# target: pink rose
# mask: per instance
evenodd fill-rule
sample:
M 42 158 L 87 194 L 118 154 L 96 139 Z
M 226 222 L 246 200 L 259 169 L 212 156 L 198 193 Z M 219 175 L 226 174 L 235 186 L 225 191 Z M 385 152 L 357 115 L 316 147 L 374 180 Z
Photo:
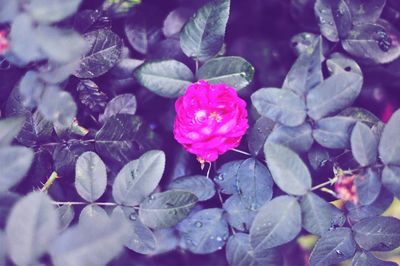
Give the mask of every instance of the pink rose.
M 234 89 L 224 84 L 210 84 L 203 80 L 201 80 L 196 83 L 190 85 L 183 96 L 179 97 L 175 104 L 177 114 L 174 125 L 174 136 L 177 141 L 182 144 L 187 151 L 198 156 L 198 160 L 210 162 L 215 161 L 219 155 L 224 153 L 229 150 L 238 146 L 242 137 L 248 128 L 248 124 L 246 106 L 246 102 L 239 97 Z
M 3 54 L 9 47 L 9 43 L 7 37 L 7 35 L 5 31 L 0 31 L 0 54 Z

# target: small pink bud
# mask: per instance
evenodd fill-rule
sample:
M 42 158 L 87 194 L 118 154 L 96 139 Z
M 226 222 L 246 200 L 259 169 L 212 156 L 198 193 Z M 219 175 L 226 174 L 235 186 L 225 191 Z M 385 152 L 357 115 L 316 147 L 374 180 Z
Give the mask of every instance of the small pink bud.
M 354 181 L 358 177 L 355 175 L 344 175 L 340 177 L 338 181 L 335 185 L 335 189 L 338 196 L 338 198 L 342 199 L 344 201 L 349 201 L 356 205 L 358 204 L 357 188 Z

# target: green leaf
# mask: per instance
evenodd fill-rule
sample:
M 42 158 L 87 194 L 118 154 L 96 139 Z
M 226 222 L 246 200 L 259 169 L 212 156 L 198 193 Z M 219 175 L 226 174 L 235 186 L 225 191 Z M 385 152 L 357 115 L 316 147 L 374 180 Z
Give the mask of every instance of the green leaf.
M 371 253 L 367 251 L 360 251 L 356 253 L 356 254 L 353 258 L 352 262 L 352 266 L 367 266 L 365 265 L 372 266 L 394 266 L 398 265 L 397 263 L 388 261 L 381 260 L 377 258 Z
M 337 116 L 332 117 L 324 118 L 317 122 L 315 127 L 313 131 L 313 137 L 321 146 L 332 149 L 342 149 L 350 147 L 350 140 L 351 132 L 356 121 L 352 118 Z
M 89 204 L 84 207 L 81 211 L 79 217 L 79 224 L 84 223 L 91 224 L 95 223 L 100 220 L 109 220 L 109 217 L 105 210 L 101 207 L 95 204 Z
M 25 121 L 25 117 L 11 117 L 4 119 L 0 120 L 0 146 L 4 146 L 9 145 L 12 141 L 18 134 L 21 130 L 24 125 Z
M 226 248 L 226 258 L 230 266 L 231 265 L 243 266 L 252 265 L 259 265 L 278 266 L 284 264 L 282 255 L 278 249 L 270 249 L 265 252 L 266 253 L 255 255 L 250 244 L 250 239 L 249 235 L 242 233 L 236 233 L 230 237 L 227 243 Z
M 40 103 L 38 107 L 39 110 L 46 119 L 51 121 L 57 124 L 62 127 L 69 127 L 72 123 L 76 115 L 77 111 L 77 107 L 70 93 L 66 91 L 62 91 L 60 88 L 53 86 L 48 86 L 45 91 L 43 95 Z
M 187 217 L 190 212 L 198 200 L 196 196 L 190 192 L 182 191 L 175 191 L 173 190 L 154 194 L 140 204 L 139 212 L 139 216 L 142 222 L 147 226 L 154 229 L 163 228 L 167 228 L 175 225 Z
M 121 113 L 129 114 L 133 115 L 136 113 L 137 105 L 137 101 L 135 95 L 128 93 L 124 94 L 121 94 L 115 97 L 108 102 L 106 106 L 103 114 L 100 119 L 101 121 L 109 118 L 114 115 Z
M 111 220 L 101 219 L 93 223 L 81 223 L 67 230 L 55 240 L 49 250 L 52 262 L 55 265 L 75 266 L 98 265 L 105 265 L 109 262 L 123 250 L 124 244 L 131 229 L 126 221 L 121 220 L 113 216 Z
M 59 224 L 57 212 L 54 208 L 50 198 L 46 194 L 39 192 L 31 192 L 16 203 L 9 216 L 5 230 L 6 234 L 9 256 L 14 263 L 18 265 L 27 265 L 34 264 L 47 250 L 57 233 Z
M 315 2 L 314 9 L 315 17 L 318 18 L 318 22 L 320 30 L 322 35 L 330 41 L 333 42 L 338 42 L 339 40 L 339 35 L 337 27 L 334 18 L 332 4 L 333 2 L 329 0 L 316 0 Z M 335 3 L 337 2 L 339 1 L 335 1 Z
M 359 175 L 355 180 L 356 189 L 358 198 L 361 205 L 367 205 L 371 204 L 376 200 L 379 195 L 381 188 L 380 171 L 376 170 L 372 168 L 367 168 L 363 175 Z M 396 189 L 396 186 L 393 187 Z M 383 181 L 383 175 L 382 178 Z
M 360 122 L 357 122 L 352 131 L 350 142 L 351 142 L 351 147 L 352 153 L 357 162 L 363 167 L 370 165 L 376 162 L 378 153 L 378 141 L 376 137 L 368 126 Z
M 211 198 L 215 195 L 215 188 L 214 184 L 211 179 L 201 175 L 195 175 L 191 176 L 185 176 L 174 179 L 168 186 L 168 190 L 181 190 L 190 192 L 196 195 L 199 201 L 205 201 Z
M 125 20 L 124 31 L 130 45 L 137 51 L 142 54 L 147 54 L 152 46 L 153 45 L 161 40 L 163 36 L 158 22 L 159 14 L 154 12 L 158 11 L 156 8 L 152 9 L 147 6 L 143 5 L 139 5 L 138 7 L 132 8 Z M 152 16 L 147 15 L 152 13 Z
M 228 223 L 233 227 L 241 231 L 247 231 L 250 227 L 257 213 L 258 209 L 253 208 L 253 210 L 245 205 L 238 194 L 234 194 L 224 201 L 223 208 L 226 212 L 226 218 Z
M 192 16 L 184 27 L 180 35 L 180 41 L 183 52 L 189 57 L 196 58 L 201 61 L 204 61 L 212 57 L 218 53 L 223 45 L 226 27 L 228 21 L 230 8 L 230 0 L 216 0 L 210 2 L 202 7 Z
M 2 231 L 0 231 L 0 265 L 6 265 L 6 250 L 7 252 L 6 240 L 5 233 Z
M 20 132 L 16 138 L 18 142 L 26 146 L 33 146 L 43 142 L 48 141 L 51 137 L 54 131 L 53 127 L 53 123 L 50 121 L 45 119 L 41 113 L 37 110 L 33 113 L 26 113 L 25 117 L 26 117 L 25 123 Z
M 105 160 L 121 165 L 125 164 L 131 160 L 139 157 L 139 155 L 148 150 L 158 147 L 160 142 L 156 135 L 148 126 L 141 117 L 128 114 L 116 114 L 107 119 L 104 125 L 97 133 L 95 137 L 95 147 L 98 154 Z
M 127 241 L 125 245 L 127 248 L 141 254 L 153 254 L 157 251 L 158 245 L 157 240 L 153 232 L 141 222 L 136 211 L 132 208 L 124 208 L 117 206 L 113 211 L 112 215 L 118 216 L 122 219 L 126 219 L 129 223 L 132 229 Z
M 392 165 L 388 165 L 387 167 L 386 165 L 382 172 L 382 183 L 395 197 L 400 198 L 400 167 L 398 166 Z
M 379 155 L 381 160 L 386 164 L 393 164 L 400 165 L 400 137 L 399 139 L 400 133 L 400 110 L 398 110 L 394 113 L 393 113 L 390 119 L 384 128 L 382 134 L 379 145 Z
M 100 29 L 98 30 L 89 32 L 83 35 L 85 39 L 90 50 L 80 59 L 80 63 L 79 68 L 74 75 L 79 78 L 92 78 L 97 77 L 102 75 L 108 71 L 117 64 L 120 59 L 121 54 L 122 50 L 122 41 L 120 37 L 109 29 Z
M 306 102 L 308 109 L 308 115 L 315 120 L 317 120 L 339 111 L 352 104 L 361 91 L 363 80 L 362 76 L 349 72 L 343 72 L 330 77 L 321 83 L 308 93 L 306 98 Z
M 14 146 L 6 147 L 0 148 L 0 192 L 7 190 L 15 185 L 20 182 L 27 173 L 30 168 L 32 162 L 34 158 L 34 153 L 31 149 L 24 147 Z
M 345 215 L 340 210 L 317 195 L 311 192 L 309 192 L 301 199 L 302 221 L 303 227 L 312 234 L 320 236 L 327 232 L 332 228 L 336 227 L 341 226 L 345 223 L 346 219 Z
M 196 75 L 198 80 L 205 80 L 210 83 L 217 84 L 224 83 L 238 91 L 248 86 L 251 82 L 253 78 L 254 72 L 254 68 L 249 62 L 244 59 L 240 57 L 234 56 L 230 56 L 228 57 L 221 57 L 208 60 L 205 64 L 201 66 Z
M 329 59 L 326 60 L 326 62 L 327 68 L 331 76 L 334 75 L 344 72 L 351 72 L 359 75 L 362 76 L 362 71 L 360 67 L 355 60 L 352 59 L 338 52 L 336 52 L 331 55 Z
M 257 156 L 263 149 L 265 142 L 269 135 L 273 132 L 275 124 L 272 120 L 266 117 L 261 116 L 261 117 L 256 120 L 253 126 L 249 129 L 247 138 L 249 151 L 250 151 L 253 156 Z
M 112 192 L 114 200 L 118 203 L 127 206 L 134 206 L 140 203 L 149 195 L 153 192 L 158 185 L 164 172 L 165 164 L 165 155 L 163 151 L 157 150 L 153 150 L 145 153 L 138 159 L 128 163 L 120 170 L 115 179 Z
M 309 123 L 305 123 L 295 127 L 290 127 L 282 125 L 275 127 L 271 134 L 268 136 L 267 141 L 273 143 L 280 144 L 291 149 L 296 152 L 300 153 L 308 151 L 311 147 L 314 141 L 312 135 L 312 128 Z
M 35 29 L 35 33 L 37 41 L 45 55 L 51 60 L 55 62 L 62 63 L 67 63 L 73 60 L 79 59 L 82 55 L 86 53 L 87 49 L 87 45 L 85 41 L 77 32 L 70 30 L 63 30 L 53 27 L 42 25 Z
M 347 259 L 351 258 L 354 254 L 356 250 L 356 244 L 353 238 L 351 228 L 338 228 L 327 232 L 318 240 L 311 253 L 310 258 L 310 265 L 317 266 L 332 265 L 337 264 Z
M 322 38 L 318 37 L 314 42 L 311 47 L 312 50 L 311 54 L 305 52 L 299 55 L 297 59 L 287 74 L 283 83 L 282 88 L 289 90 L 293 92 L 302 97 L 303 97 L 312 89 L 323 81 L 323 77 L 321 67 L 321 63 L 324 59 L 323 55 L 322 46 Z
M 62 0 L 30 0 L 25 7 L 28 12 L 36 21 L 44 23 L 52 23 L 57 22 L 73 14 L 77 11 L 82 0 L 70 0 L 66 1 Z
M 347 37 L 347 38 L 342 41 L 342 45 L 343 49 L 353 56 L 363 59 L 370 63 L 382 64 L 392 62 L 400 56 L 400 47 L 399 42 L 400 36 L 398 30 L 396 29 L 386 21 L 382 20 L 377 23 L 370 23 L 355 25 Z
M 74 218 L 75 214 L 74 209 L 72 206 L 73 205 L 62 205 L 61 207 L 57 208 L 58 215 L 60 223 L 59 231 L 63 231 L 68 228 Z
M 146 88 L 155 93 L 161 96 L 165 97 L 174 98 L 183 94 L 194 78 L 192 71 L 184 64 L 178 61 L 174 60 L 164 60 L 162 61 L 151 61 L 145 63 L 135 71 L 135 75 L 139 83 Z
M 77 159 L 75 171 L 75 186 L 78 193 L 82 198 L 90 202 L 93 202 L 100 198 L 104 193 L 106 188 L 107 182 L 107 173 L 105 164 L 97 154 L 89 151 L 84 153 Z
M 296 195 L 305 195 L 311 187 L 311 176 L 307 167 L 298 155 L 290 149 L 280 145 L 271 143 L 266 143 L 264 150 L 265 156 L 266 154 L 267 164 L 269 169 L 275 182 L 279 188 L 289 194 Z
M 11 30 L 8 36 L 10 43 L 11 51 L 13 55 L 17 57 L 16 62 L 17 61 L 19 65 L 24 65 L 30 62 L 37 60 L 45 59 L 45 57 L 39 46 L 36 39 L 35 32 L 34 22 L 32 18 L 26 13 L 22 13 L 15 17 L 11 25 Z
M 290 127 L 301 125 L 305 120 L 306 116 L 306 107 L 302 99 L 292 91 L 275 88 L 262 88 L 254 92 L 251 96 L 251 100 L 258 113 L 275 121 Z
M 266 252 L 270 249 L 287 243 L 295 238 L 301 232 L 301 212 L 300 205 L 294 197 L 288 196 L 279 196 L 268 202 L 261 208 L 256 216 L 250 229 L 250 242 L 255 254 L 262 254 Z
M 354 237 L 359 246 L 366 250 L 379 251 L 389 251 L 394 249 L 400 246 L 400 220 L 393 217 L 388 217 L 378 216 L 367 219 L 364 219 L 357 223 L 352 227 L 354 233 Z
M 5 23 L 11 21 L 16 17 L 19 12 L 19 4 L 21 4 L 17 1 L 0 0 L 0 23 Z
M 229 234 L 228 226 L 223 215 L 224 214 L 223 209 L 215 208 L 201 210 L 193 214 L 178 225 L 178 229 L 185 242 L 183 243 L 184 247 L 193 253 L 198 254 L 208 254 L 216 251 L 222 249 Z
M 236 177 L 236 185 L 238 194 L 242 203 L 247 209 L 256 210 L 260 208 L 264 203 L 272 198 L 273 190 L 273 182 L 271 174 L 266 166 L 259 161 L 254 158 L 249 158 L 244 161 L 240 166 L 237 172 Z

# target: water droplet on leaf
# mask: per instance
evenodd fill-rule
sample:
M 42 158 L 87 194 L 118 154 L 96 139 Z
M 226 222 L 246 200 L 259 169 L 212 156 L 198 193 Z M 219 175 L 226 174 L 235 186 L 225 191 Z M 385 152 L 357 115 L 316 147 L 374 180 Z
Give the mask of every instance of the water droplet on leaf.
M 216 176 L 216 180 L 221 181 L 225 180 L 224 179 L 224 178 L 223 174 L 219 174 Z
M 194 223 L 195 227 L 199 228 L 202 227 L 203 224 L 201 223 L 203 222 L 197 221 Z
M 137 214 L 136 213 L 132 213 L 129 215 L 129 219 L 133 221 L 136 221 L 137 219 Z
M 337 250 L 335 251 L 338 256 L 343 256 L 344 254 L 339 250 Z
M 376 39 L 378 43 L 379 48 L 383 51 L 386 52 L 391 48 L 392 44 L 392 39 L 388 36 L 386 32 L 382 30 L 376 32 Z

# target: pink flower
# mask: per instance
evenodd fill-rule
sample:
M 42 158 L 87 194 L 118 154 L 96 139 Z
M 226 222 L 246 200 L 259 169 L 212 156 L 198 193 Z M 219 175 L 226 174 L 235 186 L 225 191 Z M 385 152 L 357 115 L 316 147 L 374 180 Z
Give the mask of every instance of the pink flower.
M 9 43 L 6 35 L 7 35 L 5 31 L 0 31 L 0 54 L 3 54 L 9 47 Z
M 338 197 L 339 198 L 346 202 L 349 201 L 356 205 L 357 205 L 359 200 L 357 194 L 357 189 L 355 183 L 355 179 L 357 178 L 361 178 L 363 177 L 358 177 L 355 175 L 344 175 L 340 177 L 338 181 L 335 185 L 335 189 Z
M 196 83 L 190 85 L 183 96 L 179 97 L 175 104 L 177 114 L 174 125 L 174 136 L 177 141 L 182 144 L 187 151 L 196 155 L 200 162 L 211 162 L 217 160 L 218 156 L 233 148 L 238 146 L 242 137 L 248 128 L 248 124 L 246 106 L 246 102 L 239 97 L 234 89 L 224 84 L 210 84 L 203 80 L 201 80 Z

